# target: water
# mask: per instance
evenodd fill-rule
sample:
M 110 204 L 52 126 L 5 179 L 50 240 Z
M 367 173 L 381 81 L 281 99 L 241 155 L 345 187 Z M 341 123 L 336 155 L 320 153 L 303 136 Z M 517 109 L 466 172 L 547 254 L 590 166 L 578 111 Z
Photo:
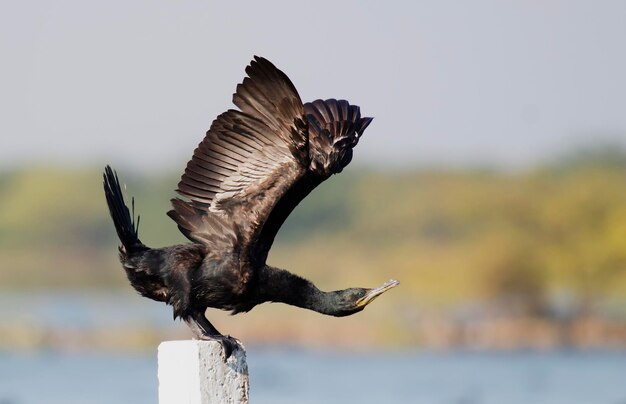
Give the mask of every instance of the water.
M 359 403 L 512 404 L 626 404 L 626 352 L 580 352 L 483 354 L 458 352 L 450 353 L 346 353 L 289 349 L 248 347 L 248 357 L 251 379 L 251 400 L 252 404 L 311 403 Z M 26 355 L 0 352 L 0 404 L 121 403 L 148 404 L 157 402 L 156 356 L 151 355 L 125 354 L 62 354 L 51 352 Z
M 545 353 L 527 352 L 491 354 L 466 353 L 390 352 L 351 353 L 248 346 L 252 404 L 315 403 L 359 403 L 498 404 L 626 404 L 626 352 L 575 352 L 569 351 Z M 0 351 L 0 404 L 90 404 L 113 403 L 154 404 L 158 401 L 156 347 L 153 354 L 63 353 L 52 350 L 29 354 Z M 174 326 L 169 308 L 135 295 L 129 289 L 128 293 L 45 293 L 29 294 L 4 292 L 0 294 L 0 316 L 5 326 L 13 324 L 17 327 L 25 325 L 44 330 L 57 329 L 90 330 L 111 327 L 132 327 L 138 323 L 158 329 L 170 329 Z

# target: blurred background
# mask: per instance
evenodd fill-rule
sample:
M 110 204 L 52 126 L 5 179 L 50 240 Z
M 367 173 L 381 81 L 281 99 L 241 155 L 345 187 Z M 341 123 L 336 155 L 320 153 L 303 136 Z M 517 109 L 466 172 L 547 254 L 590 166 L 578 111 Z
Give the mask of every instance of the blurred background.
M 165 214 L 182 170 L 213 119 L 231 106 L 231 96 L 253 54 L 265 56 L 289 75 L 305 101 L 321 98 L 346 98 L 375 119 L 356 149 L 353 164 L 315 190 L 288 219 L 276 241 L 268 262 L 309 278 L 325 291 L 354 286 L 373 287 L 393 277 L 402 284 L 356 316 L 338 319 L 282 305 L 266 304 L 238 317 L 211 310 L 206 315 L 220 330 L 240 338 L 247 346 L 254 402 L 607 403 L 626 403 L 626 264 L 626 4 L 618 1 L 333 2 L 325 0 L 299 5 L 285 1 L 236 3 L 146 1 L 98 3 L 38 0 L 0 4 L 0 46 L 3 56 L 0 89 L 0 305 L 0 404 L 53 403 L 157 402 L 156 348 L 161 340 L 191 338 L 187 326 L 171 320 L 171 309 L 134 294 L 117 259 L 118 241 L 103 200 L 101 171 L 106 163 L 116 168 L 141 216 L 140 238 L 154 248 L 185 241 Z

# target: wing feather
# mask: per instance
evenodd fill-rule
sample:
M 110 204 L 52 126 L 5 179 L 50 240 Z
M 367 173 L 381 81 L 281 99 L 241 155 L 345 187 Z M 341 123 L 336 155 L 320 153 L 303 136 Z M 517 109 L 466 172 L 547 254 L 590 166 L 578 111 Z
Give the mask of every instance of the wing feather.
M 295 88 L 287 76 L 265 59 L 256 57 L 246 69 L 247 76 L 237 87 L 232 101 L 240 110 L 228 110 L 214 120 L 204 139 L 195 150 L 178 185 L 177 193 L 188 200 L 172 199 L 173 210 L 167 213 L 178 225 L 182 233 L 193 241 L 205 244 L 212 252 L 239 252 L 249 262 L 263 265 L 277 231 L 294 207 L 322 181 L 345 166 L 360 135 L 371 119 L 360 117 L 359 108 L 343 100 L 318 100 L 304 105 Z
M 265 59 L 255 58 L 246 70 L 248 75 L 237 88 L 232 100 L 242 111 L 230 110 L 217 117 L 190 160 L 178 185 L 178 193 L 189 201 L 175 199 L 170 215 L 177 223 L 183 234 L 194 241 L 206 244 L 212 233 L 220 229 L 226 222 L 240 236 L 244 247 L 250 243 L 260 231 L 273 206 L 302 174 L 308 164 L 308 153 L 306 143 L 308 130 L 303 105 L 295 88 L 286 76 Z M 225 245 L 221 248 L 235 248 L 233 244 Z M 221 238 L 225 242 L 234 238 Z

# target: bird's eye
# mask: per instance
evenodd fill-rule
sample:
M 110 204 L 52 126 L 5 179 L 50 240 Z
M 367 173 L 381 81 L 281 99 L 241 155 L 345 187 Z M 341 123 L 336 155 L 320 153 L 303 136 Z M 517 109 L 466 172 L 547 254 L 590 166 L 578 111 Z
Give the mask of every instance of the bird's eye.
M 360 298 L 364 296 L 364 293 L 361 291 L 360 290 L 357 294 L 358 297 Z

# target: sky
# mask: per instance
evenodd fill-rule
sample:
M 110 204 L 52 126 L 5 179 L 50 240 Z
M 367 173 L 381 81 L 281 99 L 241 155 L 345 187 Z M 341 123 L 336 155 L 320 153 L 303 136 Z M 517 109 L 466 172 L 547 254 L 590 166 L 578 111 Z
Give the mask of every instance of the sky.
M 363 115 L 376 117 L 355 151 L 354 162 L 395 166 L 466 165 L 484 164 L 508 167 L 529 166 L 576 148 L 605 144 L 626 145 L 626 1 L 334 1 L 296 2 L 292 1 L 226 2 L 153 0 L 91 2 L 35 0 L 3 3 L 0 7 L 0 109 L 0 169 L 33 165 L 62 164 L 76 166 L 108 163 L 143 170 L 183 168 L 215 116 L 232 106 L 231 96 L 253 54 L 267 57 L 290 77 L 305 102 L 320 98 L 343 98 L 361 107 Z

